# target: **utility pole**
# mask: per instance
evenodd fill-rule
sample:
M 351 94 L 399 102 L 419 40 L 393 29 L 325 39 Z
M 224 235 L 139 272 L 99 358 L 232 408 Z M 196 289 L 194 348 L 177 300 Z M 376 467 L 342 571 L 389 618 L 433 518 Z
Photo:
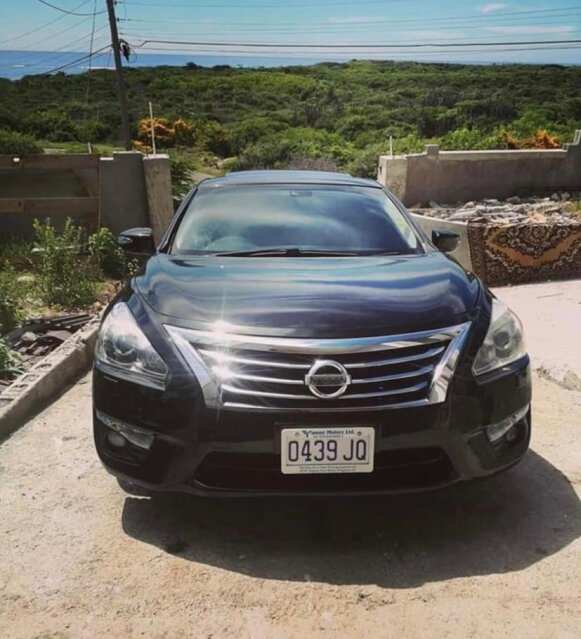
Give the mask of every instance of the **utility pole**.
M 125 149 L 130 151 L 132 146 L 125 84 L 124 79 L 117 25 L 117 21 L 115 13 L 115 4 L 114 0 L 107 0 L 107 7 L 115 65 L 116 69 L 117 83 L 117 89 L 120 108 L 123 134 Z

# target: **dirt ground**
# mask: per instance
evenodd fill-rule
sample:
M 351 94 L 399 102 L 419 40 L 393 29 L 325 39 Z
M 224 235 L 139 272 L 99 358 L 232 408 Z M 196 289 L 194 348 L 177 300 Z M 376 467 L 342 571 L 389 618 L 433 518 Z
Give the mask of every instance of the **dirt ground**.
M 581 394 L 535 377 L 533 449 L 522 464 L 490 481 L 418 497 L 319 501 L 203 501 L 184 496 L 168 496 L 152 499 L 126 497 L 98 463 L 90 436 L 90 380 L 89 376 L 0 446 L 0 638 L 183 637 L 208 638 L 401 637 L 578 637 L 581 620 L 581 533 L 579 425 L 581 414 Z

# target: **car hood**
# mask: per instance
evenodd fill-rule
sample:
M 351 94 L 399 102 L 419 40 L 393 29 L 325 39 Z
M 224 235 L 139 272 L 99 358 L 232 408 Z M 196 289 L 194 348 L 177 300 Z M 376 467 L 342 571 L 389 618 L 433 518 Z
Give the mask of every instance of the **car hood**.
M 312 258 L 188 257 L 159 254 L 149 260 L 143 273 L 134 280 L 135 287 L 148 306 L 161 316 L 160 322 L 208 330 L 218 320 L 234 325 L 234 330 L 248 334 L 311 337 L 359 336 L 443 327 L 471 319 L 479 294 L 479 282 L 453 260 L 440 253 L 430 253 L 424 255 L 339 258 Z

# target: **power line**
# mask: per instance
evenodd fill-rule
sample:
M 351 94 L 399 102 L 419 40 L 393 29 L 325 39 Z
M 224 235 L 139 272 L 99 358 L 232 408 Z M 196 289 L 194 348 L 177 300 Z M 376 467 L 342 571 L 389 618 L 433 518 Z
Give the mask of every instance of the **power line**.
M 181 41 L 157 39 L 147 39 L 135 47 L 140 48 L 147 44 L 166 44 L 175 45 L 221 47 L 246 47 L 262 49 L 273 48 L 286 49 L 347 49 L 351 50 L 370 49 L 401 49 L 416 48 L 474 46 L 487 47 L 533 45 L 581 44 L 581 39 L 555 40 L 543 40 L 525 41 L 469 43 L 429 42 L 402 44 L 388 44 L 384 43 L 368 44 L 328 44 L 316 43 L 312 44 L 296 43 L 272 43 L 250 42 L 219 42 L 197 41 Z
M 34 66 L 40 62 L 50 62 L 58 59 L 72 52 L 76 52 L 75 49 L 69 49 L 78 42 L 84 41 L 90 36 L 90 32 L 55 49 L 49 52 L 57 55 L 51 55 L 47 57 L 38 58 L 35 54 L 40 52 L 30 52 L 32 54 L 17 62 L 25 67 Z M 105 24 L 95 30 L 95 34 L 103 30 L 107 25 Z M 31 60 L 32 58 L 32 62 L 27 62 Z
M 129 6 L 137 6 L 167 8 L 178 8 L 199 9 L 203 8 L 218 9 L 226 9 L 230 8 L 241 9 L 240 4 L 204 4 L 192 6 L 191 4 L 156 3 L 130 2 Z M 368 5 L 404 3 L 411 2 L 408 0 L 357 0 L 356 5 Z M 354 5 L 353 0 L 331 0 L 333 1 L 323 3 L 317 0 L 316 7 L 333 7 L 343 5 Z M 245 1 L 243 5 L 243 9 L 250 8 L 268 8 L 281 9 L 281 4 L 252 4 Z M 305 4 L 292 4 L 292 8 L 313 8 L 313 2 Z M 421 0 L 410 0 L 412 1 L 423 1 Z M 122 4 L 128 4 L 126 1 Z
M 61 20 L 67 16 L 65 15 L 59 15 L 54 19 L 42 25 L 22 34 L 17 35 L 10 38 L 1 42 L 0 41 L 0 45 L 3 45 L 9 42 L 23 38 L 33 34 Z M 91 0 L 85 0 L 72 9 L 74 10 L 78 9 L 87 4 Z
M 59 71 L 65 70 L 67 68 L 74 66 L 78 63 L 89 58 L 93 58 L 112 46 L 108 43 L 107 45 L 99 49 L 91 54 L 87 54 L 61 66 L 52 69 L 39 75 L 45 76 Z
M 351 23 L 332 22 L 328 21 L 308 23 L 315 28 L 326 27 L 340 27 L 351 28 L 356 26 L 377 25 L 389 26 L 403 24 L 432 24 L 436 22 L 465 21 L 507 21 L 512 21 L 512 17 L 519 16 L 539 15 L 539 18 L 545 17 L 545 14 L 552 14 L 546 17 L 564 18 L 565 19 L 578 13 L 581 9 L 581 5 L 542 10 L 534 10 L 502 13 L 498 15 L 469 15 L 451 16 L 429 19 L 425 18 L 386 20 L 381 19 Z M 294 23 L 288 21 L 276 23 L 270 21 L 260 22 L 225 22 L 221 21 L 205 22 L 198 19 L 159 19 L 137 18 L 121 18 L 119 22 L 156 23 L 154 24 L 188 23 L 205 24 L 209 27 L 227 25 L 240 27 L 251 26 L 273 27 L 280 26 L 288 27 Z M 297 22 L 295 28 L 304 28 L 304 22 Z
M 50 3 L 45 0 L 36 0 L 44 5 L 48 6 L 63 13 L 68 15 L 81 16 L 92 16 L 92 13 L 76 13 L 74 10 L 70 11 L 57 6 Z M 105 10 L 104 10 L 97 13 L 97 15 L 105 13 Z

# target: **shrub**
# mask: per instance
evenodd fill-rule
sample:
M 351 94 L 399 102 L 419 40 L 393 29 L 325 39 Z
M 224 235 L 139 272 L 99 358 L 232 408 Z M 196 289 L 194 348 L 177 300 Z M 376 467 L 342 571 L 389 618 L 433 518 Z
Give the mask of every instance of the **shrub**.
M 195 169 L 193 162 L 182 156 L 174 155 L 170 155 L 171 169 L 172 190 L 173 198 L 180 199 L 192 188 L 193 182 L 193 178 L 192 174 Z
M 17 301 L 15 293 L 15 274 L 12 268 L 6 266 L 0 273 L 0 335 L 3 335 L 10 331 L 16 326 L 18 318 L 17 315 Z
M 21 366 L 21 360 L 18 354 L 10 349 L 1 338 L 0 341 L 0 378 L 7 378 L 9 379 L 24 372 L 23 368 Z
M 100 274 L 106 277 L 118 279 L 124 279 L 130 276 L 135 269 L 134 261 L 128 260 L 126 255 L 122 248 L 118 245 L 115 237 L 111 231 L 103 226 L 100 230 L 90 236 L 88 242 L 90 255 L 94 258 Z
M 33 222 L 36 249 L 40 257 L 37 276 L 40 297 L 45 304 L 68 308 L 86 307 L 94 301 L 95 288 L 91 278 L 91 268 L 88 258 L 82 254 L 85 247 L 83 230 L 73 225 L 73 221 L 69 218 L 66 222 L 62 233 L 58 233 L 49 219 L 42 223 L 37 220 Z
M 14 131 L 0 130 L 0 154 L 22 155 L 35 154 L 40 154 L 44 152 L 40 145 L 32 136 Z

